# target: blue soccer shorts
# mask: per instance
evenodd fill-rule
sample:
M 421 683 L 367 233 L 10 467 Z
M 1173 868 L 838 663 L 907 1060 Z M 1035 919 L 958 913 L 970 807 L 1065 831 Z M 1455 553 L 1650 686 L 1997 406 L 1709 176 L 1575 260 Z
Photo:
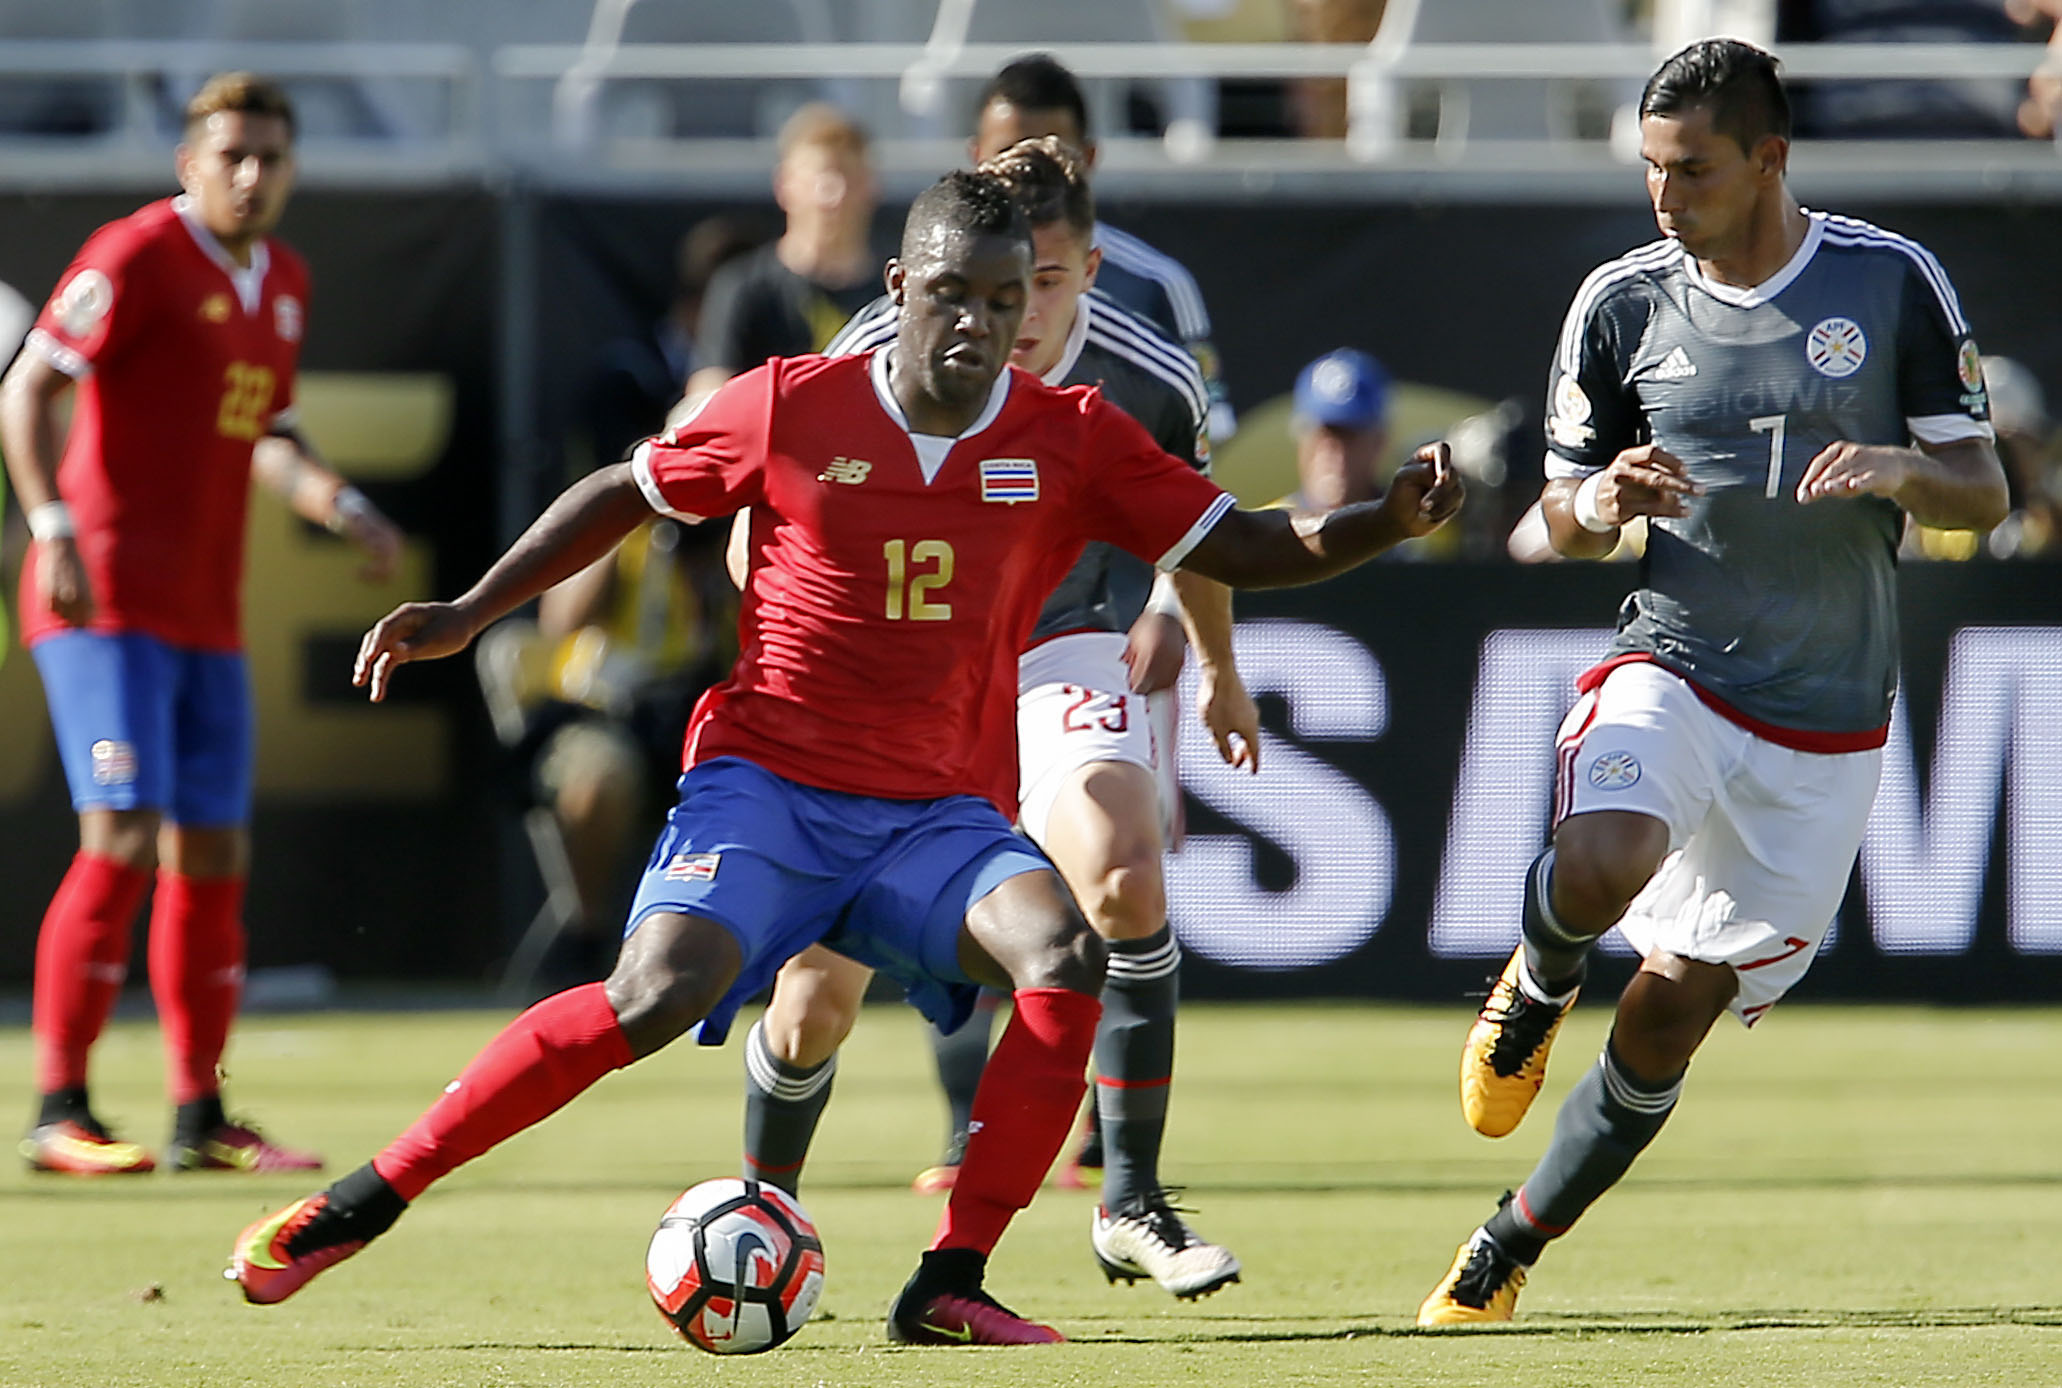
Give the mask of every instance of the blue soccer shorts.
M 180 825 L 227 828 L 249 821 L 254 760 L 253 702 L 244 655 L 175 647 L 144 633 L 67 630 L 38 639 L 31 650 L 43 681 L 53 729 L 75 809 L 158 810 Z
M 734 935 L 744 956 L 740 975 L 696 1031 L 701 1044 L 721 1044 L 738 1009 L 768 985 L 782 964 L 812 943 L 821 942 L 894 978 L 925 1017 L 949 1031 L 969 1016 L 979 989 L 958 964 L 958 942 L 964 917 L 973 905 L 1011 876 L 1053 869 L 1048 859 L 984 800 L 968 794 L 918 802 L 867 797 L 808 787 L 786 780 L 744 759 L 726 756 L 695 766 L 680 779 L 680 798 L 657 842 L 629 914 L 626 937 L 655 912 L 704 916 Z

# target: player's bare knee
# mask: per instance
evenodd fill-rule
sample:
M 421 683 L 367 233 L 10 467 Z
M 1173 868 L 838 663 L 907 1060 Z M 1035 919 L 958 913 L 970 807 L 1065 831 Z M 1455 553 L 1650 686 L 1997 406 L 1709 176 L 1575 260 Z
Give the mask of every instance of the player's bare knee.
M 1664 1083 L 1684 1069 L 1737 990 L 1737 975 L 1728 967 L 1668 956 L 1648 960 L 1621 996 L 1613 1023 L 1613 1044 L 1623 1062 L 1641 1080 Z
M 641 1057 L 669 1044 L 709 1014 L 735 980 L 743 958 L 734 939 L 715 922 L 663 913 L 641 923 L 627 939 L 605 986 L 610 1003 L 633 1052 Z
M 1101 995 L 1106 969 L 1107 949 L 1102 937 L 1079 922 L 1077 927 L 1054 940 L 1049 947 L 1037 953 L 1013 983 L 1016 988 L 1062 988 L 1094 996 Z
M 80 816 L 80 841 L 82 850 L 96 856 L 111 859 L 131 869 L 147 871 L 156 867 L 158 860 L 158 840 L 163 816 L 155 809 L 132 810 L 90 810 Z
M 1562 921 L 1587 933 L 1600 933 L 1616 922 L 1651 877 L 1662 856 L 1643 837 L 1618 834 L 1578 833 L 1558 837 L 1553 868 L 1553 909 Z
M 762 1034 L 771 1053 L 784 1063 L 803 1068 L 813 1068 L 829 1060 L 849 1034 L 856 1020 L 856 1009 L 846 1007 L 841 999 L 827 992 L 813 995 L 801 1006 L 781 1008 L 777 990 L 774 1008 L 770 1007 L 764 1019 Z
M 1138 939 L 1152 934 L 1166 923 L 1166 904 L 1163 877 L 1157 859 L 1116 865 L 1107 870 L 1081 902 L 1083 912 L 1096 933 L 1106 939 Z

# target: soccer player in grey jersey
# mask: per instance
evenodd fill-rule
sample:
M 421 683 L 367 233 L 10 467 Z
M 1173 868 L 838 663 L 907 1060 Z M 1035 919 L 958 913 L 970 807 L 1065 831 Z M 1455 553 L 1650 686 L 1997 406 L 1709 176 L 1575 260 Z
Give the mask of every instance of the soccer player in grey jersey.
M 1104 1146 L 1103 1195 L 1091 1228 L 1093 1252 L 1110 1280 L 1151 1278 L 1179 1297 L 1201 1296 L 1237 1279 L 1241 1266 L 1229 1250 L 1202 1240 L 1172 1207 L 1158 1173 L 1172 1065 L 1179 950 L 1167 924 L 1161 860 L 1178 820 L 1171 671 L 1151 676 L 1135 626 L 1151 626 L 1154 580 L 1146 565 L 1105 545 L 1091 544 L 1046 602 L 1019 668 L 1020 827 L 1051 856 L 1090 923 L 1109 944 L 1109 964 L 1096 1043 L 1097 1113 Z M 1138 318 L 1084 293 L 1098 268 L 1085 160 L 1056 136 L 1019 143 L 980 166 L 1009 186 L 1034 230 L 1033 288 L 1011 361 L 1053 385 L 1093 385 L 1144 425 L 1163 449 L 1207 471 L 1206 398 L 1195 362 Z M 781 970 L 769 1010 L 747 1039 L 746 1175 L 793 1189 L 830 1089 L 836 1049 L 855 1021 L 870 972 L 818 946 Z M 1199 655 L 1201 713 L 1227 762 L 1257 766 L 1257 714 L 1232 664 L 1230 595 L 1219 584 L 1173 579 Z M 941 1067 L 961 1144 L 985 1052 L 986 1014 L 940 1046 Z M 829 354 L 872 351 L 893 342 L 901 310 L 892 297 L 862 311 L 830 344 Z M 919 1190 L 949 1186 L 959 1158 L 949 1152 L 945 1163 L 918 1178 Z
M 1499 1137 L 1515 1128 L 1541 1085 L 1550 1042 L 1581 984 L 1590 947 L 1615 923 L 1644 960 L 1620 999 L 1605 1053 L 1564 1100 L 1549 1147 L 1531 1175 L 1468 1240 L 1418 1314 L 1423 1326 L 1510 1319 L 1528 1267 L 1626 1171 L 1673 1111 L 1691 1055 L 1727 1009 L 1751 1026 L 1801 977 L 1839 907 L 1873 799 L 1897 675 L 1894 557 L 1906 516 L 1940 529 L 1987 529 L 2006 515 L 2006 484 L 1992 442 L 1978 352 L 1946 274 L 1922 246 L 1866 223 L 1802 210 L 1785 186 L 1790 112 L 1773 57 L 1737 40 L 1704 40 L 1669 58 L 1648 82 L 1639 110 L 1649 192 L 1663 240 L 1599 268 L 1576 293 L 1551 368 L 1544 512 L 1555 549 L 1572 558 L 1607 554 L 1626 520 L 1649 519 L 1641 586 L 1627 601 L 1605 661 L 1577 684 L 1582 696 L 1561 728 L 1553 842 L 1528 871 L 1521 942 L 1470 1033 L 1460 1066 L 1463 1112 L 1478 1132 Z
M 1208 311 L 1193 275 L 1177 260 L 1133 235 L 1099 220 L 1093 226 L 1092 243 L 1100 258 L 1100 270 L 1090 293 L 1099 301 L 1113 302 L 1149 322 L 1190 354 L 1200 368 L 1209 400 L 1208 421 L 1212 437 L 1221 444 L 1236 432 L 1236 416 L 1220 373 Z M 977 164 L 1026 139 L 1055 134 L 1094 166 L 1096 149 L 1084 96 L 1073 73 L 1049 54 L 1036 52 L 1013 60 L 997 72 L 981 90 L 969 152 Z

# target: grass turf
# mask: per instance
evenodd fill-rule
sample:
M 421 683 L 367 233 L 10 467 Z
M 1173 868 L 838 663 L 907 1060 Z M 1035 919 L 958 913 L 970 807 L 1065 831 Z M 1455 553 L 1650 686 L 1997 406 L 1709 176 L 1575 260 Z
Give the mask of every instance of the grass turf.
M 1865 1385 L 2062 1383 L 2062 1300 L 2053 1273 L 2062 1235 L 2062 1120 L 2050 1059 L 2062 1051 L 2062 1012 L 1783 1007 L 1747 1037 L 1725 1022 L 1696 1066 L 1683 1108 L 1631 1175 L 1537 1268 L 1513 1326 L 1475 1332 L 1418 1333 L 1413 1312 L 1499 1191 L 1521 1179 L 1549 1136 L 1553 1104 L 1598 1051 L 1608 1010 L 1591 1003 L 1566 1028 L 1540 1109 L 1513 1137 L 1492 1144 L 1464 1129 L 1452 1090 L 1465 1012 L 1363 1006 L 1191 1007 L 1185 1014 L 1167 1176 L 1186 1185 L 1199 1228 L 1241 1254 L 1247 1280 L 1197 1304 L 1103 1282 L 1085 1247 L 1091 1195 L 1048 1188 L 999 1249 L 989 1285 L 1007 1304 L 1060 1326 L 1075 1343 L 1046 1350 L 897 1349 L 884 1343 L 880 1316 L 932 1230 L 938 1202 L 908 1193 L 907 1178 L 934 1157 L 943 1121 L 914 1014 L 871 1008 L 848 1049 L 803 1197 L 824 1234 L 830 1278 L 820 1314 L 788 1347 L 751 1359 L 705 1358 L 672 1337 L 640 1287 L 642 1248 L 661 1209 L 686 1184 L 734 1171 L 741 1081 L 738 1053 L 679 1046 L 622 1074 L 440 1186 L 385 1239 L 281 1307 L 248 1308 L 219 1274 L 239 1227 L 311 1187 L 291 1178 L 204 1174 L 88 1182 L 0 1168 L 0 1383 L 13 1388 L 237 1388 L 241 1385 L 645 1385 L 1328 1384 Z M 448 1012 L 250 1018 L 234 1043 L 231 1095 L 288 1141 L 327 1150 L 339 1170 L 366 1157 L 415 1114 L 502 1020 L 498 1013 Z M 155 1031 L 122 1023 L 96 1052 L 96 1107 L 129 1136 L 162 1139 Z M 29 1036 L 0 1029 L 0 1074 L 29 1074 Z

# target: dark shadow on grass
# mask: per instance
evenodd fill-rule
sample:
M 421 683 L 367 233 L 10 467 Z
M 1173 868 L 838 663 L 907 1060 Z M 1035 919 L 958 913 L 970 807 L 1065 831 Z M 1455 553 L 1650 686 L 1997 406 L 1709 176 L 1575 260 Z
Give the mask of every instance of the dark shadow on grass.
M 684 1363 L 705 1364 L 707 1359 L 685 1343 L 634 1344 L 568 1341 L 467 1341 L 447 1343 L 369 1346 L 356 1344 L 348 1347 L 352 1353 L 419 1355 L 427 1352 L 492 1353 L 573 1353 L 636 1356 L 681 1356 Z M 850 1347 L 820 1345 L 799 1341 L 780 1346 L 777 1351 L 783 1363 L 801 1357 L 843 1357 L 854 1352 Z M 884 1339 L 877 1348 L 893 1349 Z M 864 1347 L 870 1354 L 877 1346 L 870 1345 Z
M 1636 1176 L 1626 1183 L 1626 1189 L 1765 1192 L 1789 1190 L 1873 1190 L 2042 1189 L 2062 1186 L 2062 1172 L 1911 1174 L 1883 1178 L 1807 1177 L 1732 1178 L 1718 1183 L 1703 1175 L 1654 1178 Z M 1480 1173 L 1435 1180 L 1401 1180 L 1378 1177 L 1334 1179 L 1215 1180 L 1206 1174 L 1185 1186 L 1190 1196 L 1422 1196 L 1479 1193 L 1490 1183 Z M 511 1192 L 529 1195 L 644 1194 L 665 1188 L 660 1181 L 631 1179 L 538 1179 L 527 1176 L 519 1181 L 476 1179 L 451 1188 L 439 1198 L 488 1197 L 499 1199 Z M 850 1193 L 907 1191 L 907 1180 L 898 1174 L 879 1177 L 826 1178 L 809 1182 L 809 1191 Z M 70 1184 L 0 1191 L 0 1201 L 62 1190 L 131 1195 L 130 1187 Z M 163 1198 L 164 1188 L 143 1178 L 132 1191 L 136 1198 Z M 294 1183 L 282 1182 L 278 1189 L 290 1192 Z
M 1229 1324 L 1219 1330 L 1183 1330 L 1164 1336 L 1144 1336 L 1113 1329 L 1107 1333 L 1076 1333 L 1078 1343 L 1137 1344 L 1221 1344 L 1346 1341 L 1362 1338 L 1401 1339 L 1461 1339 L 1484 1336 L 1585 1339 L 1632 1335 L 1677 1336 L 1794 1330 L 1891 1329 L 1930 1330 L 2006 1326 L 2027 1326 L 2062 1330 L 2062 1305 L 2003 1307 L 1910 1309 L 1900 1308 L 1860 1308 L 1840 1310 L 1748 1310 L 1715 1312 L 1706 1317 L 1656 1316 L 1637 1313 L 1549 1314 L 1510 1323 L 1432 1329 L 1374 1322 L 1295 1327 L 1281 1322 L 1310 1321 L 1316 1317 L 1223 1317 Z

